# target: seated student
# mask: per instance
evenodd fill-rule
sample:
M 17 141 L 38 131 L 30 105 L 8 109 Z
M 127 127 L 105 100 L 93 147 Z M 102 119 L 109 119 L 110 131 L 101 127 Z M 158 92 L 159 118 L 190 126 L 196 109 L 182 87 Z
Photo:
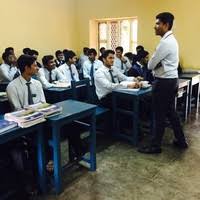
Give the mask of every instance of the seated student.
M 88 54 L 89 48 L 88 47 L 84 47 L 83 49 L 83 53 L 80 55 L 79 62 L 80 69 L 84 68 L 83 67 L 83 63 L 87 60 L 88 60 Z
M 150 82 L 151 83 L 154 79 L 152 72 L 152 71 L 147 68 L 147 66 L 149 58 L 149 53 L 147 51 L 143 50 L 144 51 L 139 51 L 137 56 L 137 60 L 138 60 L 129 71 L 128 74 L 130 76 L 137 76 L 135 77 L 139 76 L 144 78 L 144 80 L 146 80 Z
M 33 57 L 28 55 L 22 55 L 17 59 L 18 66 L 21 72 L 20 76 L 14 80 L 10 82 L 6 90 L 7 91 L 8 99 L 13 109 L 14 110 L 18 110 L 23 108 L 28 105 L 40 102 L 46 102 L 44 94 L 41 83 L 37 80 L 30 78 L 37 73 L 39 69 L 36 62 L 36 58 Z
M 102 66 L 103 64 L 100 60 L 96 59 L 97 54 L 96 50 L 92 48 L 93 49 L 89 49 L 88 53 L 88 57 L 89 59 L 84 62 L 83 67 L 83 77 L 85 78 L 89 78 L 91 80 L 91 84 L 94 85 L 94 77 L 96 70 Z
M 65 63 L 58 68 L 59 70 L 64 76 L 67 82 L 71 83 L 71 81 L 79 81 L 79 75 L 75 65 L 77 57 L 75 53 L 72 51 L 70 50 L 64 54 L 65 58 Z
M 144 47 L 142 45 L 138 45 L 136 48 L 137 55 L 140 51 L 144 51 Z
M 98 59 L 103 62 L 103 57 L 102 56 L 106 49 L 104 48 L 106 47 L 101 47 L 100 50 L 99 50 L 101 55 L 100 55 Z
M 36 62 L 38 67 L 41 68 L 42 66 L 37 60 L 39 55 L 38 51 L 37 51 L 33 49 L 32 48 L 29 52 L 29 55 L 35 57 L 36 58 Z
M 119 46 L 115 49 L 116 55 L 114 61 L 114 66 L 118 68 L 119 69 L 121 73 L 126 74 L 127 72 L 131 67 L 131 63 L 130 63 L 128 58 L 124 56 L 123 55 L 123 47 Z
M 112 97 L 111 94 L 114 89 L 123 88 L 135 88 L 140 87 L 140 84 L 136 82 L 133 82 L 138 79 L 133 77 L 128 77 L 126 76 L 122 73 L 120 71 L 117 67 L 113 66 L 114 60 L 114 51 L 110 50 L 106 50 L 103 55 L 103 57 L 104 65 L 97 70 L 95 75 L 95 79 L 96 93 L 100 102 L 101 105 L 111 108 L 112 101 Z
M 17 71 L 18 71 L 16 65 L 15 67 L 16 63 L 16 60 L 14 55 L 8 52 L 4 52 L 2 56 L 2 58 L 4 62 L 5 63 L 1 64 L 0 69 L 0 83 L 7 82 L 8 82 L 12 81 Z
M 58 67 L 65 63 L 64 59 L 64 55 L 62 51 L 61 50 L 57 50 L 55 53 L 56 59 L 55 58 L 56 67 Z
M 42 83 L 43 88 L 47 88 L 56 87 L 55 81 L 66 82 L 66 79 L 58 69 L 56 66 L 54 59 L 55 58 L 51 55 L 47 55 L 42 58 L 43 67 L 39 69 L 37 76 L 38 76 L 38 80 Z

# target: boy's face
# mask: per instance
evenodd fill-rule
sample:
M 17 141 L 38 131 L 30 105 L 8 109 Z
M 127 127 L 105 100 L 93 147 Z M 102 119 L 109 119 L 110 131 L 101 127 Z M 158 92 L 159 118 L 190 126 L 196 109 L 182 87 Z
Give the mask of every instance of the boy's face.
M 38 73 L 39 67 L 37 65 L 36 60 L 30 67 L 28 66 L 25 67 L 25 73 L 26 73 L 31 76 L 32 76 Z
M 16 63 L 16 59 L 15 55 L 11 54 L 8 56 L 8 64 L 15 64 Z
M 116 50 L 116 57 L 121 58 L 122 56 L 122 51 L 120 50 Z
M 93 53 L 92 53 L 88 55 L 89 60 L 93 62 L 95 61 L 96 55 Z
M 59 61 L 63 61 L 64 59 L 64 55 L 65 54 L 62 53 L 58 54 L 57 58 Z
M 168 22 L 167 24 L 164 24 L 164 23 L 159 20 L 161 19 L 156 19 L 155 26 L 154 27 L 156 36 L 157 35 L 162 36 L 168 31 L 169 26 Z
M 55 69 L 56 65 L 55 61 L 54 60 L 54 59 L 50 60 L 49 59 L 48 63 L 45 67 L 50 71 L 54 69 Z
M 70 64 L 76 64 L 77 58 L 77 56 L 73 56 L 75 57 L 69 59 Z
M 111 54 L 111 53 L 105 58 L 103 58 L 104 64 L 107 66 L 111 66 L 109 67 L 113 66 L 114 60 L 114 54 Z

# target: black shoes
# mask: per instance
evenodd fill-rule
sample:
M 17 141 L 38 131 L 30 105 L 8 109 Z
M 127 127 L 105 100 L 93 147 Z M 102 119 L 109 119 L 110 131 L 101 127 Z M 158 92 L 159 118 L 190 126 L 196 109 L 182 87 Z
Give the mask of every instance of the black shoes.
M 173 143 L 174 146 L 179 148 L 182 149 L 187 149 L 188 147 L 188 145 L 186 141 L 182 142 L 180 142 L 176 140 L 174 140 Z
M 138 147 L 138 152 L 146 154 L 158 154 L 162 152 L 162 149 L 160 147 L 156 146 L 144 146 L 139 148 Z

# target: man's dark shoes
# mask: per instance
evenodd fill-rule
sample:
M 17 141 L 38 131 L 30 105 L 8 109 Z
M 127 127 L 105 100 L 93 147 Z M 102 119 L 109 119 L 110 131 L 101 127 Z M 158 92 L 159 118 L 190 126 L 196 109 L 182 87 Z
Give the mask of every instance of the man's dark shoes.
M 144 147 L 139 147 L 138 150 L 138 152 L 146 154 L 158 154 L 162 152 L 162 149 L 160 147 L 156 146 L 142 146 Z
M 175 140 L 174 139 L 173 144 L 174 146 L 179 148 L 182 149 L 187 149 L 188 147 L 188 145 L 186 141 L 182 142 Z

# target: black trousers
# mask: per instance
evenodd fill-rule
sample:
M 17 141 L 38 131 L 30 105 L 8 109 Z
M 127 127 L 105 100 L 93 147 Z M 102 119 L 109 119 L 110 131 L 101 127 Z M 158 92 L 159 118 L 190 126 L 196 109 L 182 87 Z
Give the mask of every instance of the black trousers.
M 175 137 L 179 142 L 185 142 L 185 139 L 183 131 L 180 122 L 179 118 L 175 110 L 175 98 L 178 91 L 178 79 L 165 79 L 157 78 L 153 84 L 152 97 L 154 116 L 155 121 L 154 122 L 154 129 L 153 133 L 154 133 L 152 141 L 152 145 L 161 146 L 162 140 L 164 134 L 165 126 L 165 121 L 168 116 L 169 120 L 173 129 Z

